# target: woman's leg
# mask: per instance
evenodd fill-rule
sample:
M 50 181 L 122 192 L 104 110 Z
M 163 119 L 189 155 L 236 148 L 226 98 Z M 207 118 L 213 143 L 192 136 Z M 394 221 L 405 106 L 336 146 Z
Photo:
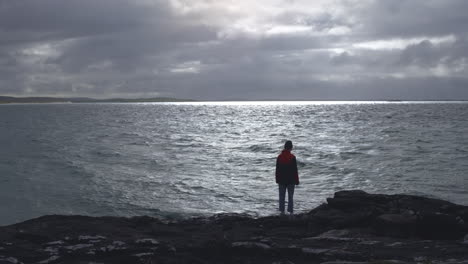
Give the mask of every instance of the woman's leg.
M 293 184 L 289 184 L 288 186 L 287 184 L 288 196 L 288 212 L 292 214 L 293 212 L 293 200 L 295 185 Z
M 279 211 L 283 214 L 284 214 L 285 208 L 285 196 L 287 185 L 279 184 L 278 183 L 279 191 Z

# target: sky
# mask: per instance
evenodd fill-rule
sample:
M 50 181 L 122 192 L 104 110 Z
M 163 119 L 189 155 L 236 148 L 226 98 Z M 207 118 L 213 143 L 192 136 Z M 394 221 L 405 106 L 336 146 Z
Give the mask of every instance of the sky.
M 93 97 L 98 98 L 125 97 L 130 98 L 153 97 L 170 97 L 201 100 L 468 100 L 468 0 L 193 0 L 0 0 L 0 95 L 17 96 Z

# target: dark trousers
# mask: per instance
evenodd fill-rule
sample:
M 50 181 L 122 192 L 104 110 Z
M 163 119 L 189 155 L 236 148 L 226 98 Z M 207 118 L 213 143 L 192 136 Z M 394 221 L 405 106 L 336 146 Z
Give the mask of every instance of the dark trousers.
M 287 184 L 289 185 L 283 184 L 278 184 L 279 188 L 279 212 L 280 210 L 283 214 L 285 210 L 285 199 L 286 189 L 288 192 L 288 207 L 287 211 L 291 213 L 293 213 L 293 198 L 295 186 L 295 184 Z

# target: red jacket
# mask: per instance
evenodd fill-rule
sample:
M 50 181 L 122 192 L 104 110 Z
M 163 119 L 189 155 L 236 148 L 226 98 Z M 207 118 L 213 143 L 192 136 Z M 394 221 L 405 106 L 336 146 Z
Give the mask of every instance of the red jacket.
M 285 149 L 281 153 L 277 158 L 275 175 L 276 177 L 276 183 L 281 184 L 294 184 L 299 185 L 299 179 L 297 165 L 296 158 L 290 151 Z

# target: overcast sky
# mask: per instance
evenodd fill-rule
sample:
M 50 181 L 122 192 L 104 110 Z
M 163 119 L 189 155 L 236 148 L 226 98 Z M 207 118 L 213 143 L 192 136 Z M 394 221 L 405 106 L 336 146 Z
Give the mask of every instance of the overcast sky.
M 393 99 L 413 100 L 424 99 L 468 99 L 468 0 L 232 0 L 0 0 L 0 95 L 29 96 L 149 97 L 160 96 L 203 100 L 316 99 L 364 100 Z

